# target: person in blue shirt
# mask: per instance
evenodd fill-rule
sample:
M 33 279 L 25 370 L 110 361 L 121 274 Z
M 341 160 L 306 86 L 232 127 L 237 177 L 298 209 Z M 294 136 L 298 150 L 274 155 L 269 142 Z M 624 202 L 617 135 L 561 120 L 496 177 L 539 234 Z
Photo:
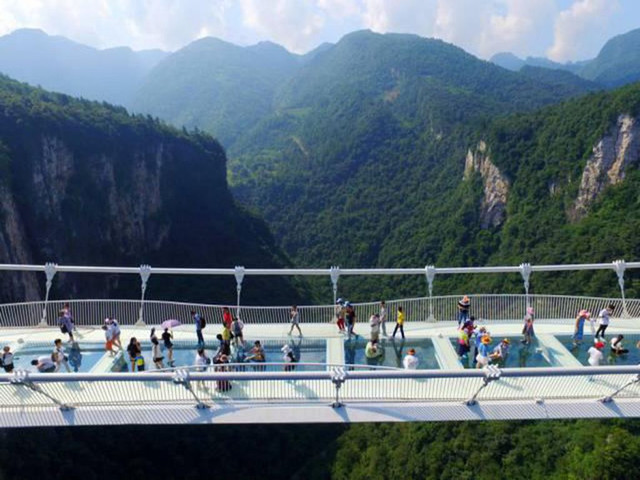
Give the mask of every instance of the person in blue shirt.
M 199 346 L 204 346 L 204 340 L 202 332 L 202 319 L 200 314 L 193 310 L 192 309 L 190 313 L 193 319 L 195 324 L 196 332 L 198 343 Z
M 489 364 L 489 352 L 491 342 L 491 338 L 487 335 L 482 337 L 481 342 L 478 348 L 478 352 L 476 357 L 477 363 L 477 368 L 483 368 Z

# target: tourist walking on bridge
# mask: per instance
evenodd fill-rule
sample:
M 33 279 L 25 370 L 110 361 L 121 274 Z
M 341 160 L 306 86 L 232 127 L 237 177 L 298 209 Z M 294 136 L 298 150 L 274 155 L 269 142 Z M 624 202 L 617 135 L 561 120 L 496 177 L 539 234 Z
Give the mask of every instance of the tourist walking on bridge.
M 386 330 L 387 312 L 386 302 L 383 299 L 380 303 L 380 310 L 379 312 L 380 324 L 384 337 L 388 338 L 388 334 Z
M 68 334 L 69 338 L 69 342 L 74 341 L 73 333 L 74 325 L 71 316 L 66 315 L 64 310 L 59 310 L 58 322 L 60 329 L 63 334 Z
M 204 340 L 203 336 L 202 331 L 206 324 L 204 320 L 201 315 L 194 310 L 191 310 L 190 315 L 191 313 L 192 318 L 194 321 L 198 343 L 198 346 L 204 347 Z
M 587 320 L 590 320 L 591 314 L 587 310 L 583 309 L 578 314 L 575 321 L 573 339 L 573 345 L 574 347 L 582 343 L 584 334 L 584 325 Z
M 131 371 L 134 372 L 136 371 L 136 362 L 139 355 L 141 355 L 141 347 L 139 342 L 138 342 L 136 337 L 132 337 L 129 344 L 127 348 L 127 352 L 128 352 L 131 364 Z
M 356 336 L 358 335 L 354 332 L 354 328 L 356 320 L 356 316 L 355 309 L 351 303 L 347 301 L 345 304 L 345 318 L 347 325 L 347 329 L 348 339 L 351 339 L 352 336 Z
M 529 346 L 532 342 L 532 340 L 535 335 L 534 328 L 534 316 L 535 312 L 532 307 L 528 307 L 527 312 L 524 319 L 524 324 L 522 332 L 523 338 L 520 342 Z
M 297 328 L 300 337 L 302 337 L 302 332 L 300 328 L 299 321 L 300 323 L 300 316 L 299 314 L 297 305 L 293 305 L 291 308 L 290 313 L 290 319 L 291 327 L 289 332 L 288 335 L 292 334 L 294 328 Z
M 464 294 L 463 298 L 458 301 L 458 325 L 459 327 L 469 320 L 470 300 L 468 296 Z
M 155 332 L 155 328 L 151 329 L 150 339 L 152 346 L 152 359 L 157 369 L 164 369 L 163 359 L 164 359 L 159 341 Z
M 244 339 L 243 334 L 244 324 L 239 318 L 234 316 L 233 321 L 231 325 L 231 332 L 233 335 L 234 344 L 237 346 L 240 345 L 244 348 Z
M 230 311 L 229 307 L 224 306 L 226 307 L 223 307 L 223 323 L 229 328 L 231 328 L 231 325 L 233 321 L 233 317 Z
M 111 331 L 112 344 L 119 348 L 121 350 L 123 350 L 121 339 L 121 330 L 119 326 L 118 320 L 114 318 L 107 317 L 105 320 L 105 324 L 108 326 Z
M 71 370 L 68 363 L 68 358 L 62 345 L 62 339 L 55 339 L 54 344 L 54 351 L 53 351 L 56 356 L 56 372 L 60 371 L 60 370 L 63 365 L 67 372 L 70 372 Z
M 458 346 L 458 356 L 461 361 L 464 361 L 464 357 L 469 355 L 467 354 L 470 350 L 470 345 L 469 334 L 467 330 L 461 327 L 458 331 L 458 340 L 457 338 Z
M 5 346 L 3 349 L 3 353 L 0 358 L 1 362 L 3 368 L 6 373 L 10 373 L 14 370 L 13 355 L 9 346 Z
M 162 334 L 162 338 L 164 346 L 168 353 L 168 364 L 170 368 L 175 366 L 173 359 L 173 345 L 172 338 L 173 340 L 173 335 L 169 328 L 165 328 Z
M 395 336 L 398 330 L 400 330 L 402 339 L 405 339 L 405 335 L 403 325 L 404 327 L 405 315 L 402 306 L 398 306 L 397 311 L 396 324 L 391 338 L 395 338 Z
M 370 331 L 370 338 L 373 340 L 378 340 L 379 338 L 380 324 L 380 318 L 378 314 L 375 313 L 371 315 L 369 322 L 371 330 Z
M 476 368 L 483 368 L 489 364 L 489 352 L 491 342 L 491 338 L 487 335 L 482 337 L 482 339 L 478 351 L 476 358 L 477 363 Z
M 595 338 L 598 339 L 602 336 L 602 339 L 605 339 L 605 332 L 610 323 L 610 316 L 615 309 L 615 305 L 610 304 L 604 309 L 600 311 L 598 318 L 598 330 L 596 331 Z
M 336 302 L 335 308 L 336 324 L 339 330 L 339 333 L 345 333 L 345 310 L 342 299 L 338 298 Z
M 477 363 L 477 358 L 481 347 L 483 338 L 485 337 L 490 337 L 490 335 L 486 328 L 487 327 L 482 326 L 476 333 L 475 331 L 474 350 L 472 363 L 475 367 Z

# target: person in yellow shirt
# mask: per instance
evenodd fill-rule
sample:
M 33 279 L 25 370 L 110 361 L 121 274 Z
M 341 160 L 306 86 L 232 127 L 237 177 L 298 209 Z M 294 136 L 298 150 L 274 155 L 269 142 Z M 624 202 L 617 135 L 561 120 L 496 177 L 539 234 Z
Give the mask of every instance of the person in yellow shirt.
M 395 338 L 395 336 L 399 328 L 403 340 L 405 337 L 403 326 L 404 322 L 404 314 L 402 306 L 398 306 L 397 313 L 396 321 L 396 325 L 393 332 L 392 338 Z

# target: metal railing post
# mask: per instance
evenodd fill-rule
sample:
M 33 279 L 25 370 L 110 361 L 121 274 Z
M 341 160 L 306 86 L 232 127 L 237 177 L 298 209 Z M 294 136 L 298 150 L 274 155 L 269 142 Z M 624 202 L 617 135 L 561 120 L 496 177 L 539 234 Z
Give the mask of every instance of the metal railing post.
M 30 380 L 28 371 L 22 370 L 16 370 L 10 380 L 10 384 L 15 385 L 23 386 L 31 390 L 44 396 L 59 406 L 60 410 L 64 411 L 68 411 L 74 409 L 74 407 L 63 402 L 52 396 L 43 390 L 41 387 Z
M 640 374 L 638 374 L 635 378 L 624 385 L 611 394 L 600 399 L 601 403 L 608 403 L 612 401 L 615 396 L 630 386 L 635 384 L 640 383 Z
M 48 301 L 53 279 L 56 273 L 57 269 L 57 264 L 48 261 L 45 265 L 44 269 L 46 277 L 46 289 L 44 305 L 40 322 L 38 326 L 43 327 L 47 327 L 47 311 Z
M 434 315 L 433 308 L 433 284 L 436 273 L 436 268 L 432 265 L 426 265 L 425 270 L 426 278 L 428 283 L 429 305 L 429 314 L 428 321 L 435 321 Z
M 532 271 L 532 266 L 528 263 L 522 263 L 519 267 L 523 280 L 524 284 L 525 294 L 526 308 L 530 307 L 529 291 L 530 283 L 530 278 Z
M 623 315 L 626 319 L 630 316 L 627 309 L 625 294 L 624 283 L 624 273 L 626 269 L 626 262 L 623 260 L 617 260 L 613 262 L 613 267 L 617 275 L 618 279 L 618 283 L 620 288 L 623 310 Z
M 485 388 L 493 381 L 500 379 L 501 373 L 500 368 L 494 365 L 489 365 L 483 369 L 485 376 L 483 380 L 483 383 L 473 395 L 470 399 L 464 402 L 467 406 L 472 406 L 478 404 L 476 399 L 480 392 Z
M 332 284 L 333 296 L 333 305 L 335 306 L 337 300 L 338 282 L 340 274 L 340 267 L 338 266 L 331 266 L 330 269 L 330 276 Z
M 176 384 L 181 385 L 193 396 L 197 403 L 196 406 L 197 409 L 207 409 L 211 407 L 203 402 L 198 396 L 193 389 L 191 385 L 190 377 L 188 369 L 176 369 L 172 381 Z
M 335 392 L 336 394 L 335 401 L 330 405 L 334 408 L 339 408 L 345 405 L 340 401 L 339 392 L 342 386 L 346 379 L 347 374 L 343 367 L 335 367 L 331 369 L 331 380 L 335 387 Z
M 139 272 L 141 279 L 141 303 L 139 311 L 139 316 L 135 326 L 145 326 L 144 317 L 143 315 L 144 311 L 144 306 L 145 294 L 147 286 L 147 283 L 151 274 L 151 270 L 152 270 L 150 265 L 142 264 L 139 268 Z
M 241 295 L 242 285 L 243 279 L 245 275 L 245 268 L 242 266 L 236 266 L 234 270 L 234 275 L 236 280 L 237 286 L 236 285 L 237 297 L 236 314 L 239 319 L 240 317 L 240 311 Z

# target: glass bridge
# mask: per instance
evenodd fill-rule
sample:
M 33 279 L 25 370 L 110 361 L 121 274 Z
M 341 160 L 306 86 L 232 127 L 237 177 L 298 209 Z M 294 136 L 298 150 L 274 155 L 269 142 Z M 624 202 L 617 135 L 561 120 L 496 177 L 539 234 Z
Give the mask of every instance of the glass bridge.
M 348 270 L 252 270 L 243 268 L 206 270 L 98 267 L 67 267 L 55 265 L 0 265 L 0 270 L 44 272 L 48 284 L 43 301 L 0 305 L 0 335 L 13 354 L 14 371 L 0 374 L 0 426 L 12 427 L 107 424 L 349 422 L 640 417 L 640 300 L 624 296 L 624 271 L 640 265 L 620 261 L 607 264 L 498 267 Z M 300 323 L 304 337 L 290 336 L 289 307 L 251 307 L 240 304 L 244 275 L 328 275 L 336 299 L 341 275 L 425 275 L 429 296 L 387 301 L 387 333 L 392 333 L 398 305 L 406 313 L 405 338 L 380 336 L 378 356 L 368 359 L 364 349 L 370 335 L 369 316 L 379 310 L 378 302 L 354 304 L 358 318 L 354 337 L 348 338 L 335 327 L 334 305 L 299 306 Z M 265 351 L 265 362 L 248 362 L 233 348 L 231 363 L 195 366 L 196 332 L 189 312 L 194 309 L 208 319 L 204 334 L 206 354 L 211 358 L 218 347 L 223 306 L 144 300 L 149 275 L 191 274 L 233 275 L 237 283 L 238 301 L 230 308 L 244 323 L 245 354 L 249 354 L 255 340 L 260 341 Z M 494 346 L 505 337 L 512 341 L 507 361 L 475 369 L 471 358 L 457 356 L 457 296 L 433 296 L 432 287 L 437 274 L 512 273 L 522 275 L 524 291 L 521 295 L 469 295 L 477 326 L 488 329 Z M 49 291 L 57 271 L 138 274 L 142 280 L 141 300 L 49 300 Z M 604 298 L 529 294 L 529 282 L 536 271 L 564 271 L 609 269 L 616 274 L 621 294 L 615 298 Z M 627 354 L 614 355 L 606 344 L 602 364 L 594 367 L 587 364 L 587 350 L 593 343 L 593 334 L 587 322 L 583 344 L 573 345 L 572 336 L 577 312 L 584 309 L 596 314 L 611 303 L 615 306 L 606 340 L 623 333 Z M 104 317 L 118 318 L 124 348 L 132 336 L 140 340 L 146 371 L 130 372 L 131 361 L 126 351 L 105 352 Z M 172 328 L 174 368 L 156 368 L 151 358 L 150 327 L 155 327 L 159 337 L 165 320 L 178 319 L 182 324 Z M 39 373 L 30 361 L 51 354 L 55 338 L 61 338 L 67 354 L 75 350 L 68 367 L 52 373 Z M 77 327 L 74 343 L 68 343 L 55 318 L 67 302 Z M 523 317 L 528 307 L 535 310 L 535 339 L 530 345 L 520 344 Z M 418 369 L 404 370 L 401 362 L 410 349 L 416 350 Z M 297 362 L 286 364 L 283 353 L 293 349 Z M 166 365 L 168 350 L 162 353 Z

